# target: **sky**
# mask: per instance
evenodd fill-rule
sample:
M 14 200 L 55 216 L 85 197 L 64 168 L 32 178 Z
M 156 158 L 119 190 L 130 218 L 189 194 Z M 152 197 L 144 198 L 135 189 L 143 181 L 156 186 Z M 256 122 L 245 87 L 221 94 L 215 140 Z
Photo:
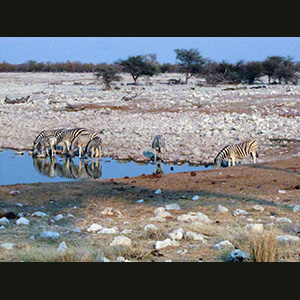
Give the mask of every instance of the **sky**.
M 300 37 L 0 37 L 0 62 L 5 61 L 12 64 L 17 64 L 32 60 L 39 62 L 53 62 L 79 61 L 83 63 L 112 63 L 120 59 L 126 59 L 130 56 L 149 54 L 157 54 L 157 61 L 161 64 L 168 62 L 174 64 L 176 61 L 176 55 L 173 49 L 189 49 L 193 48 L 197 49 L 203 57 L 219 62 L 225 60 L 230 63 L 235 63 L 240 60 L 249 61 L 262 61 L 269 56 L 292 56 L 295 62 L 300 61 Z

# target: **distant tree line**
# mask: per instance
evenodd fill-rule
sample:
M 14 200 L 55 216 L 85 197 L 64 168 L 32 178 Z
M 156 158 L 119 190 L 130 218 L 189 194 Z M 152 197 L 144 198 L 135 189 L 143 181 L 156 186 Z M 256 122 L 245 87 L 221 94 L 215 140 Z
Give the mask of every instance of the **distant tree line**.
M 300 62 L 295 62 L 292 57 L 274 56 L 269 56 L 263 61 L 250 61 L 246 62 L 241 60 L 236 63 L 229 63 L 225 61 L 217 62 L 210 59 L 202 57 L 197 49 L 175 49 L 176 57 L 176 64 L 167 63 L 161 64 L 156 60 L 156 54 L 151 54 L 134 56 L 130 56 L 125 60 L 120 59 L 112 64 L 102 63 L 97 64 L 66 61 L 53 63 L 49 62 L 38 62 L 31 60 L 21 64 L 11 64 L 4 61 L 0 64 L 0 72 L 91 72 L 101 79 L 107 88 L 111 89 L 111 82 L 120 80 L 119 72 L 128 72 L 136 85 L 140 76 L 151 76 L 162 73 L 183 73 L 185 77 L 183 84 L 187 84 L 190 77 L 201 77 L 205 79 L 207 84 L 214 85 L 227 83 L 228 84 L 237 84 L 241 83 L 248 84 L 252 84 L 264 75 L 268 77 L 268 84 L 297 84 L 300 77 Z

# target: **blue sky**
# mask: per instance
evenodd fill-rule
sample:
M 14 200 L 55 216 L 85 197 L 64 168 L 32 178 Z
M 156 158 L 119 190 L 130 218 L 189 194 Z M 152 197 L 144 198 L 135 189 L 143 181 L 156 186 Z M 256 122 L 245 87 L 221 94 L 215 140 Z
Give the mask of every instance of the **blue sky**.
M 0 37 L 0 62 L 4 61 L 14 64 L 22 63 L 31 60 L 42 62 L 50 61 L 53 62 L 78 61 L 86 63 L 99 63 L 104 62 L 111 63 L 119 59 L 124 59 L 135 55 L 155 53 L 159 63 L 176 63 L 176 55 L 173 49 L 186 49 L 197 48 L 202 56 L 219 62 L 223 60 L 234 63 L 240 60 L 251 61 L 257 60 L 262 61 L 268 56 L 276 55 L 283 56 L 289 55 L 294 58 L 294 61 L 300 61 L 300 37 Z

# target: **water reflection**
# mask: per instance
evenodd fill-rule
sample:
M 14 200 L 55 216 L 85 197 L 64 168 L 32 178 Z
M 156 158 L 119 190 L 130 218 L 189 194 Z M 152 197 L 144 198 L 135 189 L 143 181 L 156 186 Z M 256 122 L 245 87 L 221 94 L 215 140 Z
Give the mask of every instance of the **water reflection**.
M 101 161 L 97 159 L 92 158 L 92 161 L 84 160 L 80 160 L 77 166 L 72 159 L 72 157 L 68 157 L 64 156 L 62 157 L 63 161 L 62 163 L 58 162 L 56 156 L 43 158 L 37 157 L 33 157 L 33 164 L 36 170 L 40 173 L 49 177 L 55 177 L 57 176 L 65 178 L 82 180 L 87 179 L 96 179 L 102 177 L 102 168 Z

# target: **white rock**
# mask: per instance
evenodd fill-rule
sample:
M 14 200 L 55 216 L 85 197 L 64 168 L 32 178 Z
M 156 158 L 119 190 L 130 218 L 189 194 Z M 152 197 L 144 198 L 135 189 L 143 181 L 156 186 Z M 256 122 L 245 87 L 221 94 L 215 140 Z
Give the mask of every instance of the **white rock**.
M 43 217 L 48 217 L 48 214 L 47 214 L 43 212 L 38 211 L 31 214 L 33 215 L 30 216 L 40 217 L 45 218 Z
M 173 204 L 168 204 L 165 206 L 166 210 L 180 210 L 181 209 L 179 205 L 176 203 L 171 203 Z
M 44 231 L 40 233 L 40 237 L 43 239 L 50 239 L 54 240 L 59 238 L 60 234 L 58 232 L 50 231 Z
M 284 217 L 279 217 L 281 218 L 277 218 L 276 221 L 278 223 L 292 223 L 292 220 L 288 219 L 290 218 Z
M 257 211 L 264 211 L 264 207 L 263 207 L 259 205 L 255 205 L 251 208 Z
M 131 239 L 127 237 L 123 236 L 118 236 L 116 237 L 115 237 L 113 241 L 110 244 L 110 246 L 131 246 Z
M 194 200 L 198 200 L 200 197 L 197 195 L 196 195 L 192 198 L 193 202 Z
M 165 248 L 169 246 L 177 246 L 181 244 L 177 243 L 179 242 L 173 241 L 169 238 L 166 239 L 162 241 L 156 241 L 154 245 L 154 248 L 158 250 L 159 249 Z
M 179 240 L 183 239 L 184 234 L 184 230 L 181 228 L 180 228 L 176 230 L 171 231 L 173 232 L 168 233 L 168 236 L 173 240 Z
M 163 217 L 161 218 L 171 217 L 171 213 L 167 211 L 166 210 L 164 207 L 158 207 L 158 208 L 154 210 L 154 213 L 155 217 Z
M 5 217 L 1 217 L 3 218 L 0 218 L 0 225 L 4 226 L 8 226 L 10 224 L 9 220 Z
M 103 227 L 103 226 L 99 224 L 94 223 L 86 230 L 89 232 L 96 232 L 102 229 Z
M 225 207 L 221 205 L 218 205 L 217 210 L 216 211 L 221 213 L 225 213 L 228 212 L 228 209 Z
M 230 249 L 234 248 L 233 244 L 227 240 L 223 240 L 225 241 L 222 241 L 214 245 L 214 249 L 221 251 L 229 250 Z
M 157 190 L 153 193 L 157 194 L 161 194 L 162 190 L 160 189 Z
M 140 200 L 135 201 L 138 203 L 143 203 L 144 201 L 144 199 L 140 199 Z
M 203 236 L 201 234 L 191 231 L 187 231 L 185 235 L 185 238 L 191 240 L 195 240 L 203 242 L 204 240 Z
M 153 224 L 148 224 L 144 227 L 144 231 L 147 233 L 151 233 L 149 234 L 154 233 L 155 233 L 159 231 L 159 228 Z
M 118 232 L 118 230 L 114 227 L 112 228 L 103 228 L 98 231 L 98 233 L 105 234 L 117 234 Z
M 300 205 L 295 205 L 293 208 L 293 212 L 300 212 Z
M 300 238 L 295 236 L 289 235 L 284 235 L 280 236 L 276 236 L 276 240 L 280 242 L 285 242 L 283 243 L 292 242 L 299 242 L 300 240 Z
M 56 221 L 58 221 L 64 218 L 62 214 L 59 214 L 55 216 L 54 219 Z
M 68 247 L 64 241 L 60 243 L 57 249 L 58 252 L 63 252 L 67 250 L 68 248 Z
M 232 251 L 230 255 L 230 261 L 233 262 L 242 262 L 246 259 L 248 260 L 250 258 L 250 254 L 246 252 L 239 249 L 236 249 Z
M 109 259 L 105 257 L 101 257 L 99 261 L 100 262 L 110 262 L 110 260 Z
M 287 192 L 283 190 L 281 190 L 279 188 L 278 193 L 285 194 Z
M 257 224 L 249 224 L 245 225 L 245 228 L 249 230 L 250 232 L 255 233 L 262 233 L 264 230 L 263 224 L 255 223 Z
M 235 216 L 241 215 L 245 215 L 250 214 L 248 212 L 242 209 L 236 209 L 233 214 Z
M 18 190 L 13 190 L 8 193 L 11 195 L 15 195 L 20 194 L 20 191 Z
M 22 225 L 30 225 L 30 221 L 26 218 L 24 217 L 19 218 L 16 222 L 16 225 L 19 225 L 17 226 Z
M 213 221 L 210 219 L 204 214 L 200 212 L 190 212 L 187 214 L 181 215 L 177 217 L 177 221 L 194 222 L 210 223 Z
M 15 248 L 16 244 L 14 243 L 4 243 L 0 245 L 0 247 L 6 250 L 13 250 L 11 249 Z

